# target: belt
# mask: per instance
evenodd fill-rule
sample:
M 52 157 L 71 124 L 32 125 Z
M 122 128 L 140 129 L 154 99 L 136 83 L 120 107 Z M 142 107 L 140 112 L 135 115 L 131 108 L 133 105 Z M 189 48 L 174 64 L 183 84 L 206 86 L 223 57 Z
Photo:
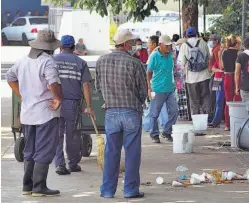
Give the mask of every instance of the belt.
M 234 75 L 234 73 L 232 72 L 224 72 L 225 75 Z

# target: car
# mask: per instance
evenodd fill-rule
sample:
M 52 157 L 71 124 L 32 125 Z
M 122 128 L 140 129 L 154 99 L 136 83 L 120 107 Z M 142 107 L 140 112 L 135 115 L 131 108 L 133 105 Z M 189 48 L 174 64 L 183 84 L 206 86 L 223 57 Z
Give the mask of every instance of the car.
M 36 39 L 37 35 L 37 34 L 39 30 L 48 29 L 48 17 L 40 16 L 28 16 L 26 17 L 20 17 L 15 20 L 10 26 L 3 28 L 1 32 L 2 40 L 2 44 L 5 45 L 9 45 L 11 41 L 12 42 L 21 42 L 23 46 L 27 46 L 28 45 L 28 41 Z

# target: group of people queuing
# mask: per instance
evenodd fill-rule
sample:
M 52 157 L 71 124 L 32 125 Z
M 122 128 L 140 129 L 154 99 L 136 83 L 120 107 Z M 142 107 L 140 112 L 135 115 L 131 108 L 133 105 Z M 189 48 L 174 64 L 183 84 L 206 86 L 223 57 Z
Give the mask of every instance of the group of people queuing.
M 19 17 L 26 16 L 47 16 L 48 18 L 48 13 L 47 9 L 43 14 L 36 10 L 28 10 L 26 14 L 24 14 L 21 10 L 17 10 L 16 14 L 13 14 L 12 16 L 11 12 L 7 11 L 5 13 L 2 17 L 1 27 L 2 29 L 10 25 L 12 22 L 13 21 L 17 20 Z
M 125 158 L 124 198 L 139 198 L 144 197 L 144 193 L 139 191 L 140 183 L 140 176 L 142 125 L 143 112 L 146 101 L 151 101 L 151 122 L 150 137 L 154 143 L 160 143 L 160 135 L 169 142 L 173 142 L 172 133 L 172 126 L 176 123 L 178 116 L 178 106 L 176 98 L 175 89 L 181 87 L 187 89 L 192 114 L 205 113 L 211 115 L 211 96 L 215 90 L 216 100 L 215 113 L 210 124 L 214 126 L 219 125 L 223 114 L 224 100 L 231 101 L 241 96 L 244 102 L 249 100 L 249 72 L 248 68 L 249 54 L 249 38 L 245 39 L 243 43 L 245 50 L 239 53 L 240 42 L 235 38 L 230 38 L 225 42 L 217 35 L 211 35 L 208 43 L 197 35 L 196 28 L 190 27 L 186 31 L 184 37 L 180 39 L 178 35 L 174 35 L 172 40 L 168 35 L 151 36 L 148 41 L 148 50 L 143 47 L 139 37 L 126 30 L 120 30 L 114 37 L 115 48 L 111 53 L 101 56 L 96 63 L 95 78 L 95 87 L 102 95 L 105 102 L 104 106 L 106 111 L 105 120 L 106 144 L 105 148 L 102 184 L 100 188 L 100 196 L 106 198 L 113 198 L 117 190 L 122 146 L 124 146 Z M 75 49 L 84 50 L 82 39 L 77 46 L 73 37 L 69 35 L 62 36 L 61 41 L 56 39 L 53 32 L 48 30 L 38 31 L 37 39 L 29 42 L 31 49 L 29 55 L 17 61 L 5 75 L 9 85 L 22 101 L 20 118 L 23 128 L 25 145 L 24 152 L 24 163 L 23 194 L 35 196 L 51 196 L 60 194 L 60 191 L 48 189 L 46 182 L 49 166 L 54 159 L 57 174 L 64 175 L 81 171 L 80 163 L 80 145 L 79 138 L 74 133 L 76 116 L 81 108 L 79 108 L 83 95 L 87 105 L 86 110 L 91 117 L 96 118 L 91 103 L 91 93 L 89 85 L 92 79 L 86 62 L 75 54 Z M 163 131 L 161 135 L 157 121 L 167 113 L 167 119 L 163 124 Z M 64 132 L 66 136 L 66 152 L 68 156 L 69 162 L 67 167 L 63 152 Z M 54 57 L 54 52 L 59 46 L 62 52 Z M 181 85 L 177 84 L 179 79 L 175 76 L 180 76 Z M 228 120 L 226 109 L 225 119 Z

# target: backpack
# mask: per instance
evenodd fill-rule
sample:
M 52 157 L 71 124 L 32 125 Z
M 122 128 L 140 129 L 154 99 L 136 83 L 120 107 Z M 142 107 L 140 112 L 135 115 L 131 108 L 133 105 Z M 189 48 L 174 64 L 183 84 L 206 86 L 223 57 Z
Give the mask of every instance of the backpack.
M 199 47 L 200 40 L 198 40 L 196 46 L 194 47 L 187 42 L 186 43 L 190 49 L 189 50 L 190 54 L 190 58 L 188 60 L 186 57 L 188 68 L 189 70 L 193 72 L 200 72 L 208 68 L 208 61 L 207 56 L 204 55 L 204 54 Z

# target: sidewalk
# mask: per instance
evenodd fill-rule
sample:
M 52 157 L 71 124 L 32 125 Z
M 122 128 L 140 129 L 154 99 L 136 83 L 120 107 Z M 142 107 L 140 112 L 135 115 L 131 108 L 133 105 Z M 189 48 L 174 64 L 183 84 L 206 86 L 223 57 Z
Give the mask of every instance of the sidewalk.
M 162 144 L 152 144 L 147 132 L 143 134 L 142 162 L 141 167 L 141 183 L 152 182 L 152 186 L 141 185 L 140 190 L 146 193 L 144 199 L 130 199 L 128 200 L 123 198 L 123 186 L 122 182 L 123 178 L 120 178 L 117 192 L 114 199 L 104 199 L 99 196 L 99 188 L 101 184 L 101 173 L 97 165 L 95 142 L 93 151 L 90 157 L 82 159 L 80 164 L 83 170 L 82 172 L 76 173 L 66 176 L 58 176 L 54 171 L 54 166 L 50 165 L 50 170 L 48 178 L 48 187 L 61 190 L 61 195 L 57 197 L 39 198 L 33 198 L 30 196 L 24 196 L 21 194 L 22 186 L 23 164 L 16 161 L 13 154 L 13 136 L 7 129 L 2 136 L 2 202 L 57 203 L 70 203 L 129 202 L 137 203 L 142 202 L 148 203 L 153 202 L 164 203 L 171 202 L 248 202 L 249 194 L 249 183 L 239 183 L 220 185 L 205 184 L 183 188 L 176 188 L 171 186 L 172 181 L 179 175 L 175 170 L 177 166 L 182 165 L 188 166 L 188 173 L 189 177 L 193 173 L 200 173 L 214 169 L 232 170 L 243 174 L 249 167 L 249 152 L 245 153 L 241 153 L 235 152 L 226 147 L 218 148 L 217 141 L 225 141 L 230 138 L 223 135 L 223 131 L 217 129 L 212 131 L 206 136 L 196 137 L 193 154 L 172 154 L 172 144 L 162 140 Z M 166 182 L 162 185 L 157 185 L 155 180 L 159 176 L 163 177 Z

